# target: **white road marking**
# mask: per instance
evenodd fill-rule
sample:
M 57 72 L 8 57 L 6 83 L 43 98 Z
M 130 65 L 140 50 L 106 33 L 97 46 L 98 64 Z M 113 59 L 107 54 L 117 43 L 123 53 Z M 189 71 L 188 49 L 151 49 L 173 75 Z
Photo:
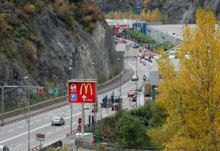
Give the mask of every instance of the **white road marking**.
M 48 114 L 49 116 L 53 114 L 52 112 Z
M 13 138 L 18 138 L 19 137 L 27 134 L 28 132 L 24 132 L 26 133 L 22 133 L 16 136 L 12 137 L 8 139 L 4 139 L 6 140 L 0 142 L 0 144 L 1 144 L 10 140 L 15 139 Z M 47 124 L 32 130 L 30 132 L 33 132 L 37 130 L 51 125 L 51 123 Z M 82 114 L 81 113 L 81 112 L 79 113 L 72 115 L 75 116 Z M 70 116 L 65 118 L 64 119 L 70 118 Z
M 58 129 L 55 130 L 58 131 L 62 128 L 58 128 Z
M 22 144 L 22 143 L 16 146 L 17 147 L 18 147 L 24 144 Z
M 36 122 L 40 122 L 42 120 L 36 120 L 38 121 L 34 121 Z
M 10 132 L 14 131 L 14 129 L 13 129 L 11 130 L 7 131 Z
M 18 129 L 20 129 L 24 127 L 25 126 L 22 126 L 18 127 Z
M 49 132 L 45 135 L 48 135 L 52 133 L 53 132 Z

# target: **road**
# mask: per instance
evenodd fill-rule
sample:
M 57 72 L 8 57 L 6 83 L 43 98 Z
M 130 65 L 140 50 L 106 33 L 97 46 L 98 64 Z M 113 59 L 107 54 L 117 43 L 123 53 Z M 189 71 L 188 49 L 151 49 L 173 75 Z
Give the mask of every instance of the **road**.
M 30 118 L 30 144 L 31 148 L 39 145 L 41 143 L 38 141 L 36 141 L 36 133 L 45 134 L 45 141 L 41 142 L 45 147 L 55 141 L 66 137 L 66 133 L 70 132 L 70 122 L 71 112 L 70 105 L 61 108 L 50 111 Z M 0 128 L 0 145 L 5 145 L 9 147 L 11 151 L 23 151 L 28 150 L 28 125 L 25 119 L 5 126 Z M 137 82 L 137 86 L 141 86 L 143 81 L 141 77 L 145 74 L 148 79 L 148 71 L 152 65 L 148 64 L 144 65 L 131 59 L 127 60 L 125 58 L 125 62 L 132 67 L 135 72 L 137 67 L 137 73 L 139 76 L 139 81 Z M 135 88 L 135 82 L 130 81 L 121 86 L 121 93 L 123 100 L 123 108 L 132 108 L 133 105 L 136 105 L 136 102 L 130 102 L 127 96 L 127 91 L 131 88 Z M 78 125 L 78 118 L 81 117 L 81 104 L 73 104 L 73 129 L 76 129 Z M 110 115 L 116 112 L 111 110 L 112 109 L 101 108 L 99 103 L 98 113 L 97 118 L 105 117 Z M 64 118 L 66 122 L 64 126 L 51 126 L 51 119 L 56 116 L 60 116 Z M 109 96 L 112 91 L 114 91 L 114 95 L 120 95 L 119 88 L 114 89 L 109 92 L 99 95 L 98 96 L 98 103 L 103 99 L 106 94 Z M 131 50 L 126 50 L 125 56 L 137 56 L 138 51 L 131 48 Z M 137 101 L 137 105 L 139 108 L 139 101 L 142 105 L 144 100 L 143 91 Z M 86 124 L 88 123 L 88 113 L 86 112 L 85 118 Z M 140 101 L 139 100 L 140 97 Z

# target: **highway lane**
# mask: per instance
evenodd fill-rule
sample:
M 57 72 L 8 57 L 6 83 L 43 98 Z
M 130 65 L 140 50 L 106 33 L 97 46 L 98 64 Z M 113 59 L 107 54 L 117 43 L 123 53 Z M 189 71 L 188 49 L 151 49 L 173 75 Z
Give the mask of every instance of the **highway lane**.
M 45 146 L 57 140 L 59 140 L 65 137 L 66 133 L 70 131 L 70 112 L 71 114 L 70 105 L 45 113 L 39 115 L 34 117 L 31 117 L 30 121 L 31 125 L 31 136 L 30 143 L 32 148 L 40 144 L 40 142 L 36 141 L 36 134 L 39 133 L 46 135 L 45 141 L 41 143 Z M 18 122 L 7 125 L 1 128 L 0 135 L 0 144 L 8 146 L 12 151 L 16 151 L 27 150 L 28 138 L 27 129 L 28 131 L 28 126 L 26 120 L 23 120 Z M 135 88 L 135 82 L 130 81 L 121 86 L 122 92 L 123 104 L 123 108 L 131 108 L 131 106 L 136 104 L 136 102 L 130 102 L 127 96 L 127 92 L 129 88 Z M 81 104 L 73 104 L 73 129 L 76 129 L 78 124 L 77 122 L 79 117 L 81 117 Z M 139 76 L 138 86 L 141 86 L 142 82 L 142 78 L 143 74 L 147 74 L 148 65 L 144 66 L 141 63 L 137 62 L 137 68 L 138 66 L 137 72 Z M 51 126 L 51 121 L 54 116 L 60 116 L 64 118 L 66 122 L 64 126 Z M 97 118 L 105 117 L 116 112 L 110 109 L 102 108 L 102 115 L 101 112 L 100 103 L 99 106 L 99 110 L 97 116 Z M 119 88 L 114 89 L 107 93 L 108 97 L 113 90 L 115 95 L 119 95 Z M 136 55 L 138 54 L 137 50 L 128 50 L 128 55 Z M 133 67 L 135 72 L 136 61 L 128 61 L 127 63 Z M 98 95 L 98 101 L 101 101 L 106 94 L 105 92 L 104 94 Z M 88 112 L 85 117 L 87 118 L 85 120 L 88 124 Z M 143 93 L 140 98 L 143 100 Z

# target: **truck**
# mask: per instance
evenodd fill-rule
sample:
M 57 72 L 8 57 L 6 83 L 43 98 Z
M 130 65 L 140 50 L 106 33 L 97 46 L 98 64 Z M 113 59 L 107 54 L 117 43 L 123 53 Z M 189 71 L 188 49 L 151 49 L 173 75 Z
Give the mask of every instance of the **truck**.
M 119 96 L 114 96 L 112 102 L 112 110 L 122 109 L 122 98 Z
M 101 102 L 100 100 L 100 104 L 102 108 L 104 108 L 111 107 L 112 103 L 110 99 L 110 98 L 107 97 L 107 94 L 102 100 Z

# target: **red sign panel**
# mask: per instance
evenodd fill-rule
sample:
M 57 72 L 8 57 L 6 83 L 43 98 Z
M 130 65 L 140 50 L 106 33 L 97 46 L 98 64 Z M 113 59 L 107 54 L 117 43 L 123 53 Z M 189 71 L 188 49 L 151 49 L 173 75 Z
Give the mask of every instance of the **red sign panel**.
M 36 140 L 39 141 L 44 141 L 45 139 L 45 134 L 36 134 Z
M 96 82 L 69 82 L 69 103 L 96 103 Z
M 82 121 L 82 119 L 80 117 L 78 120 L 79 125 Z

